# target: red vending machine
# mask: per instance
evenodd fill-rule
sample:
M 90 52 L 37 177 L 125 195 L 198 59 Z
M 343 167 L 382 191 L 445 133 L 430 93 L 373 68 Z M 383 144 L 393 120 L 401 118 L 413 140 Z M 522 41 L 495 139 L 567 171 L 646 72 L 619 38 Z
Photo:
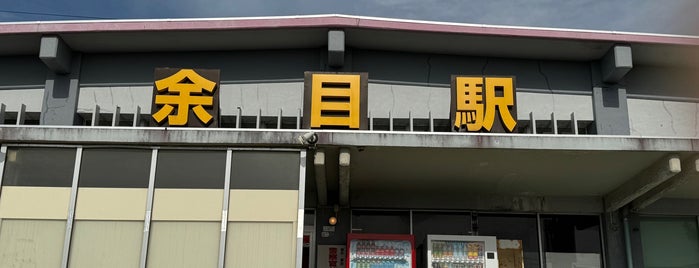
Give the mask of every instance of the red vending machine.
M 354 234 L 350 233 L 347 238 L 347 255 L 346 268 L 415 268 L 415 258 L 414 235 L 381 234 Z

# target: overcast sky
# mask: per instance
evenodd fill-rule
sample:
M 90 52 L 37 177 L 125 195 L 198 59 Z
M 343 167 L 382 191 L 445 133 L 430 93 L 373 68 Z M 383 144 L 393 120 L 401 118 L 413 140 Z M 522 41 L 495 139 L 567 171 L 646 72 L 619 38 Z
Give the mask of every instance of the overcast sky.
M 74 20 L 89 18 L 53 16 L 49 14 L 81 16 L 93 18 L 127 19 L 144 18 L 194 18 L 327 14 L 341 14 L 423 20 L 486 24 L 605 30 L 699 35 L 699 0 L 494 0 L 284 0 L 252 0 L 248 1 L 236 0 L 0 0 L 0 21 Z M 26 13 L 42 13 L 45 15 L 31 14 Z

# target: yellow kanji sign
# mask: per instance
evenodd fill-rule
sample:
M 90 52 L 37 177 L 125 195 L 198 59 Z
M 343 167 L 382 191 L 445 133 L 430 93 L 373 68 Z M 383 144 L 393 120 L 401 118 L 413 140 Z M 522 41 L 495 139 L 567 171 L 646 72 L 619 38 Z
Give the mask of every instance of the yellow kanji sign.
M 215 104 L 214 99 L 218 81 L 212 81 L 204 77 L 192 69 L 182 69 L 167 77 L 160 79 L 155 82 L 156 95 L 154 97 L 154 105 L 163 105 L 152 116 L 155 121 L 160 124 L 167 118 L 167 124 L 171 126 L 179 126 L 192 125 L 189 119 L 190 109 L 201 124 L 206 125 L 212 121 L 216 115 L 211 114 L 206 110 L 214 108 Z M 216 71 L 216 79 L 218 76 L 218 71 Z M 216 113 L 219 109 L 213 109 Z
M 468 131 L 479 131 L 483 126 L 484 97 L 483 94 L 483 77 L 457 77 L 456 80 L 457 85 L 456 92 L 456 103 L 455 126 L 459 128 L 465 125 Z
M 511 115 L 515 105 L 514 79 L 511 77 L 488 77 L 456 76 L 452 88 L 454 102 L 453 113 L 453 125 L 455 129 L 469 131 L 491 131 L 496 121 L 500 121 L 505 131 L 512 132 L 516 126 L 517 120 Z
M 303 118 L 310 118 L 307 127 L 314 128 L 333 128 L 366 129 L 366 74 L 349 74 L 307 73 L 306 78 L 306 90 L 311 92 L 306 92 L 308 106 L 303 110 L 310 109 Z

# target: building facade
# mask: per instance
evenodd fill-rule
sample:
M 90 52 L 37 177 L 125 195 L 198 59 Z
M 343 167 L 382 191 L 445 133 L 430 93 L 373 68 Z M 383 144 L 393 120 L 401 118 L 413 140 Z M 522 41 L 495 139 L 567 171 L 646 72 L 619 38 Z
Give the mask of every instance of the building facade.
M 341 267 L 348 233 L 413 234 L 417 267 L 427 267 L 427 235 L 478 235 L 518 241 L 521 251 L 520 267 L 699 267 L 699 37 L 651 34 L 458 24 L 335 15 L 217 19 L 0 23 L 0 267 Z M 459 108 L 463 103 L 483 105 L 476 108 Z

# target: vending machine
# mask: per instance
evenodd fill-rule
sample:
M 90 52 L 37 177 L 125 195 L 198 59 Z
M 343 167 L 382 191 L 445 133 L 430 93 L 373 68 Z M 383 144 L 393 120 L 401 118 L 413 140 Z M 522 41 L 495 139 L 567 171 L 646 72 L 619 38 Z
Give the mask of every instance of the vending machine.
M 416 268 L 415 264 L 414 235 L 379 234 L 354 234 L 350 233 L 347 238 L 347 247 L 346 268 Z
M 492 236 L 463 236 L 441 235 L 428 235 L 427 238 L 428 245 L 427 260 L 429 268 L 498 268 L 497 243 L 496 237 Z

